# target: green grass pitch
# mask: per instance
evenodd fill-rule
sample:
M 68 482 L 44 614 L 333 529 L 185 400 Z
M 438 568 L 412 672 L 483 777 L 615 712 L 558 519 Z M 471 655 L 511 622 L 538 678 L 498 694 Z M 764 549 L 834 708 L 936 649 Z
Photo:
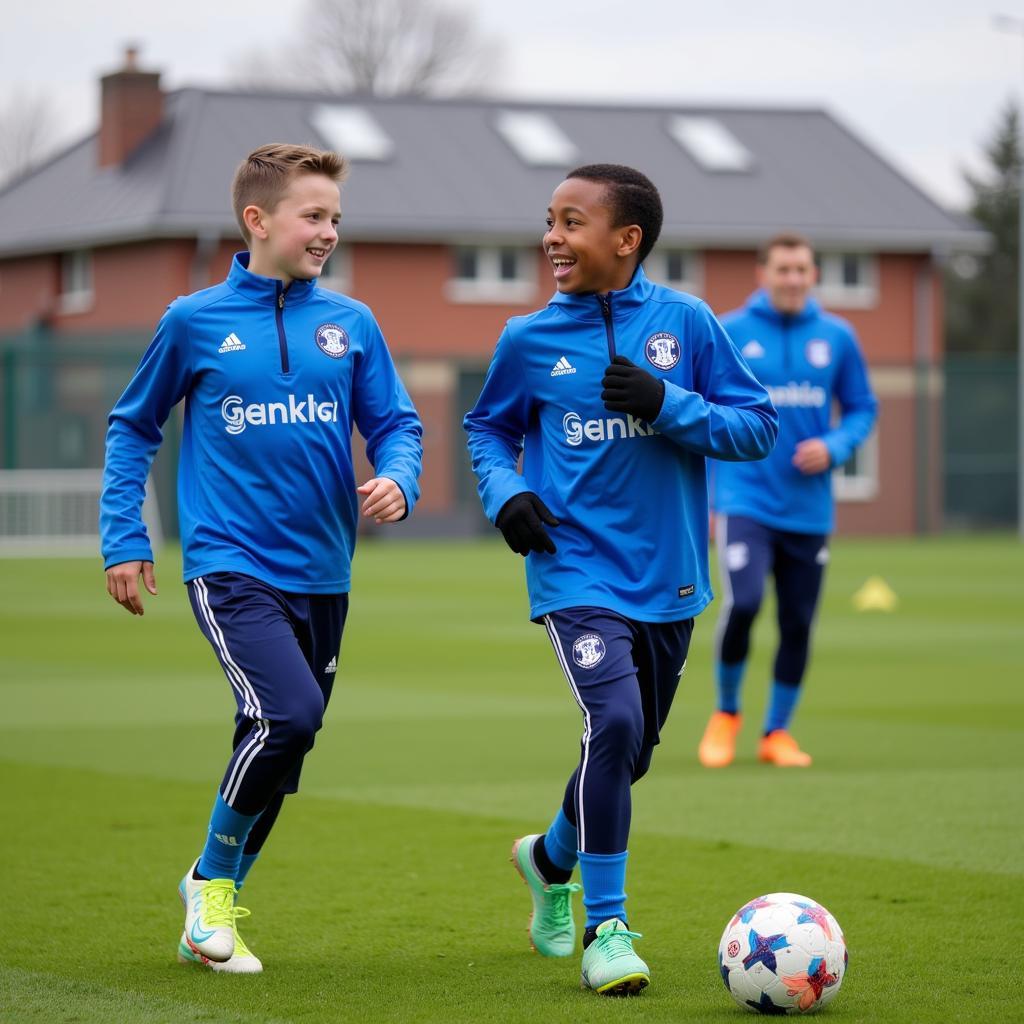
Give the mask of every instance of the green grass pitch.
M 806 695 L 794 730 L 817 760 L 808 772 L 757 765 L 754 754 L 774 636 L 770 604 L 760 619 L 747 686 L 747 717 L 738 764 L 717 773 L 700 769 L 694 751 L 712 701 L 710 653 L 716 607 L 700 618 L 681 692 L 649 776 L 636 787 L 629 880 L 631 925 L 646 935 L 636 948 L 652 965 L 652 987 L 637 1000 L 603 1000 L 578 988 L 578 959 L 545 961 L 527 947 L 528 895 L 506 858 L 515 836 L 547 826 L 575 757 L 581 723 L 542 630 L 528 623 L 520 562 L 495 541 L 462 544 L 364 543 L 357 557 L 354 596 L 333 702 L 298 797 L 290 799 L 243 896 L 253 913 L 243 933 L 267 965 L 260 977 L 227 977 L 175 964 L 182 917 L 175 888 L 199 844 L 229 743 L 230 691 L 191 618 L 174 550 L 157 564 L 161 594 L 134 620 L 107 598 L 98 562 L 49 560 L 0 562 L 0 1020 L 7 1022 L 367 1022 L 744 1021 L 717 976 L 716 949 L 724 923 L 742 902 L 767 890 L 800 891 L 828 905 L 846 930 L 851 958 L 844 989 L 822 1019 L 839 1022 L 1021 1021 L 1024 1017 L 1021 958 L 1024 929 L 1024 545 L 1007 537 L 835 543 Z M 849 596 L 872 573 L 884 576 L 901 598 L 895 613 L 857 614 Z

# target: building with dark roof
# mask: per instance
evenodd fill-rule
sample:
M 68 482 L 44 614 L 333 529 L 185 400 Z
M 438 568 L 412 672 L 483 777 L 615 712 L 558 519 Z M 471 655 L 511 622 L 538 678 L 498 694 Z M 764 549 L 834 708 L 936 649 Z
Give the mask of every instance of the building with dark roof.
M 783 228 L 808 235 L 820 253 L 822 302 L 855 324 L 883 407 L 877 432 L 851 465 L 836 474 L 840 531 L 907 532 L 937 528 L 940 519 L 942 292 L 938 264 L 951 249 L 980 249 L 986 236 L 936 204 L 825 110 L 657 105 L 606 105 L 185 90 L 164 95 L 156 73 L 139 71 L 130 55 L 126 67 L 105 77 L 99 129 L 0 192 L 0 345 L 5 347 L 7 411 L 0 428 L 4 466 L 100 465 L 106 413 L 169 300 L 222 279 L 232 254 L 242 247 L 228 195 L 234 169 L 250 150 L 269 141 L 303 142 L 339 150 L 353 162 L 342 196 L 342 241 L 325 274 L 326 283 L 371 304 L 427 426 L 424 491 L 415 519 L 422 529 L 466 529 L 480 522 L 460 426 L 506 317 L 541 307 L 554 288 L 539 248 L 547 199 L 566 170 L 584 162 L 621 162 L 641 167 L 658 184 L 666 210 L 662 238 L 645 265 L 651 277 L 703 296 L 719 314 L 741 303 L 753 288 L 756 250 Z M 47 401 L 26 400 L 17 375 L 34 360 L 48 369 Z

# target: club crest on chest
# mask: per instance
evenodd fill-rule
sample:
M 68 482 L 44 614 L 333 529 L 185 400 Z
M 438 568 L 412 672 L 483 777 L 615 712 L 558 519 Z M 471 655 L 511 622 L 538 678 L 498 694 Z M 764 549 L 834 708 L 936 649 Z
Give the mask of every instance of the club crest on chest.
M 317 328 L 315 334 L 315 341 L 320 350 L 332 358 L 338 359 L 346 355 L 350 347 L 350 340 L 348 334 L 341 326 L 334 323 L 324 323 Z
M 679 362 L 681 351 L 678 339 L 673 335 L 667 332 L 659 332 L 652 335 L 645 344 L 644 352 L 646 358 L 652 365 L 661 370 L 669 370 L 675 367 Z
M 826 367 L 831 363 L 832 359 L 831 347 L 828 341 L 824 339 L 813 339 L 806 344 L 806 357 L 811 366 L 818 368 L 822 368 Z

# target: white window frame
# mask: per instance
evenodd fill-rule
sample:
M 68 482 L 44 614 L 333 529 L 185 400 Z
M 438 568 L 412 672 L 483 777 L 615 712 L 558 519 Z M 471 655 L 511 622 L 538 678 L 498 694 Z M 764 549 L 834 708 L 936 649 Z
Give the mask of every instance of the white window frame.
M 352 286 L 352 256 L 350 246 L 339 244 L 331 254 L 327 266 L 330 272 L 329 276 L 323 273 L 319 279 L 319 286 L 338 292 L 349 293 Z
M 537 256 L 534 248 L 517 244 L 489 244 L 485 245 L 456 243 L 451 246 L 452 275 L 446 286 L 447 299 L 455 303 L 521 303 L 533 301 L 537 291 Z M 456 253 L 458 249 L 472 249 L 476 251 L 477 275 L 472 278 L 462 278 L 455 276 Z M 501 251 L 510 249 L 516 252 L 516 275 L 514 279 L 503 279 L 500 273 Z
M 879 492 L 879 435 L 877 429 L 873 429 L 871 433 L 858 449 L 856 456 L 858 465 L 856 474 L 847 472 L 850 462 L 836 468 L 832 471 L 833 491 L 836 502 L 867 502 L 877 499 Z
M 875 255 L 867 252 L 839 251 L 827 251 L 818 253 L 819 271 L 819 281 L 815 292 L 824 306 L 852 309 L 866 309 L 875 307 L 878 302 L 878 262 Z M 848 257 L 856 258 L 860 266 L 859 283 L 855 285 L 844 284 L 842 278 L 843 260 Z
M 667 286 L 676 290 L 702 296 L 704 284 L 704 266 L 703 255 L 700 251 L 678 246 L 659 246 L 654 249 L 644 261 L 645 272 L 651 281 Z M 667 272 L 668 253 L 683 253 L 687 276 L 680 280 L 669 279 Z
M 93 306 L 94 300 L 93 273 L 93 252 L 89 249 L 77 249 L 63 252 L 60 258 L 60 293 L 58 297 L 58 309 L 61 314 L 73 314 L 87 311 Z

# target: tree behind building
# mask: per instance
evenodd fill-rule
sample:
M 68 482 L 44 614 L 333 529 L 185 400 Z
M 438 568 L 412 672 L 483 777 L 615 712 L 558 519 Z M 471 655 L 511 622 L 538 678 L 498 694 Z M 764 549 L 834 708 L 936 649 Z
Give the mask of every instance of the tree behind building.
M 1012 354 L 1018 350 L 1018 327 L 1019 194 L 1022 152 L 1019 109 L 1011 101 L 1002 111 L 995 132 L 984 150 L 989 166 L 982 176 L 964 174 L 972 195 L 969 213 L 992 237 L 992 249 L 984 254 L 954 256 L 947 271 L 947 350 L 952 353 L 973 353 Z
M 377 95 L 434 95 L 483 91 L 487 83 L 493 80 L 500 47 L 482 35 L 471 13 L 428 0 L 308 0 L 294 41 L 273 52 L 250 54 L 234 78 L 249 87 L 284 86 L 341 93 L 367 93 Z

